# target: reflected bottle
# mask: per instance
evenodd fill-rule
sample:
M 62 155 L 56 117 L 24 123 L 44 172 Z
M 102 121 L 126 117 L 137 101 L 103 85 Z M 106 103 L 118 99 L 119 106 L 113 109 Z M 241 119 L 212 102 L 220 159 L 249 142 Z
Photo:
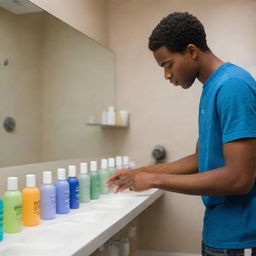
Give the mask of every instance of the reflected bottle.
M 69 184 L 70 196 L 70 209 L 75 209 L 79 208 L 79 181 L 76 177 L 76 166 L 72 165 L 71 164 L 68 168 L 69 174 L 69 178 L 67 180 Z
M 78 180 L 79 178 L 79 199 L 80 203 L 88 203 L 90 200 L 90 177 L 88 174 L 88 170 L 87 163 L 80 163 L 80 174 Z
M 40 221 L 40 192 L 38 188 L 36 186 L 35 175 L 29 174 L 30 175 L 26 175 L 26 186 L 27 187 L 22 190 L 22 196 L 23 206 L 22 210 L 23 216 L 23 225 L 26 226 L 35 226 L 39 225 Z
M 91 161 L 90 164 L 90 171 L 91 191 L 91 200 L 99 199 L 100 195 L 100 184 L 99 175 L 97 169 L 97 162 L 95 161 Z
M 56 190 L 56 213 L 59 214 L 65 214 L 69 213 L 70 209 L 69 204 L 69 193 L 70 195 L 69 189 L 69 185 L 67 181 L 66 180 L 65 169 L 63 168 L 58 168 L 57 171 L 57 180 L 55 184 Z
M 7 182 L 7 190 L 4 195 L 3 200 L 3 206 L 4 204 L 3 213 L 3 222 L 4 232 L 9 233 L 16 233 L 21 231 L 22 227 L 22 196 L 20 191 L 18 191 L 18 178 L 16 177 L 8 177 Z
M 44 171 L 43 174 L 43 184 L 40 188 L 40 199 L 41 197 L 40 205 L 41 209 L 40 210 L 40 215 L 42 220 L 51 220 L 55 218 L 56 216 L 56 191 L 55 187 L 52 183 L 52 172 L 50 171 Z
M 3 202 L 4 201 L 0 200 L 0 241 L 4 240 L 3 239 Z
M 101 170 L 99 171 L 100 183 L 100 193 L 103 194 L 107 194 L 109 191 L 106 183 L 109 177 L 109 172 L 107 164 L 107 159 L 102 159 L 101 162 Z

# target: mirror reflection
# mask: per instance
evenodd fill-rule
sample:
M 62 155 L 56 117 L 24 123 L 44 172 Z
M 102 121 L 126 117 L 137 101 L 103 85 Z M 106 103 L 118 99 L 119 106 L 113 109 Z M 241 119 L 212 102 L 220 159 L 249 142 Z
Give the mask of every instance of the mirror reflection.
M 18 165 L 31 163 L 99 155 L 106 151 L 102 129 L 98 127 L 90 127 L 85 125 L 88 116 L 98 114 L 108 106 L 114 105 L 114 56 L 112 52 L 88 37 L 27 1 L 20 1 L 0 0 L 0 100 L 1 104 L 0 111 L 1 128 L 0 133 L 1 142 L 0 147 L 0 167 Z

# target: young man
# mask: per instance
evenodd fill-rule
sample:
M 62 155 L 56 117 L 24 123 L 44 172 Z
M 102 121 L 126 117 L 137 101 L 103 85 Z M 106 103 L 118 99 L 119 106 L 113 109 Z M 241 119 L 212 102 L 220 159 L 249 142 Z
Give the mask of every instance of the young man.
M 241 68 L 230 63 L 225 63 L 214 55 L 208 47 L 206 41 L 206 35 L 203 26 L 197 18 L 188 13 L 179 13 L 175 12 L 162 19 L 153 31 L 149 39 L 149 47 L 160 67 L 164 68 L 164 75 L 172 84 L 187 89 L 191 87 L 196 78 L 203 84 L 203 90 L 200 101 L 199 112 L 199 137 L 195 153 L 175 162 L 144 167 L 129 171 L 119 171 L 108 180 L 109 187 L 117 187 L 117 192 L 129 188 L 135 191 L 141 191 L 152 188 L 158 188 L 173 192 L 194 195 L 201 195 L 206 208 L 204 220 L 202 255 L 243 255 L 244 249 L 249 248 L 256 254 L 256 186 L 255 182 L 256 166 L 256 82 L 250 74 Z

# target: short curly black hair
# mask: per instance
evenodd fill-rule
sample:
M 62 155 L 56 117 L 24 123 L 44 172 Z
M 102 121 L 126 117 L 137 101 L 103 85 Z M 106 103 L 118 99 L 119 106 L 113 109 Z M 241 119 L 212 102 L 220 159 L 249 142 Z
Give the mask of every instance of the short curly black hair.
M 175 12 L 170 14 L 166 17 L 161 20 L 159 24 L 155 27 L 149 39 L 148 46 L 151 51 L 155 51 L 162 46 L 166 46 L 171 52 L 176 52 L 183 53 L 186 48 L 188 44 L 193 44 L 204 52 L 209 51 L 206 40 L 206 35 L 204 27 L 200 21 L 194 16 L 187 12 Z

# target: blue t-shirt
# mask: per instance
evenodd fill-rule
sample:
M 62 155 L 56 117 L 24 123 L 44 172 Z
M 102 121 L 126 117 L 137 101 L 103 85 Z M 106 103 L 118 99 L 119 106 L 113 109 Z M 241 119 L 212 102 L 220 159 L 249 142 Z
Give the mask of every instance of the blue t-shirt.
M 199 107 L 199 172 L 203 172 L 222 167 L 225 165 L 223 150 L 224 143 L 243 138 L 251 138 L 256 137 L 256 83 L 253 77 L 247 72 L 241 68 L 230 63 L 225 63 L 218 68 L 207 80 L 204 84 Z M 215 196 L 202 196 L 202 200 L 206 207 L 203 230 L 203 243 L 211 247 L 231 249 L 256 247 L 256 182 L 251 190 L 247 195 Z

